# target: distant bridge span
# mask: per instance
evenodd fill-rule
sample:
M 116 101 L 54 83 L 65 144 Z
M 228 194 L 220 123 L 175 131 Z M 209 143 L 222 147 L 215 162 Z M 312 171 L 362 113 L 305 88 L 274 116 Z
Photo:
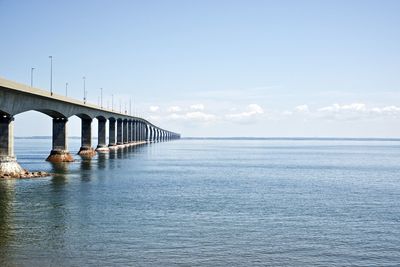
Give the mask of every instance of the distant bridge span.
M 8 80 L 0 78 L 0 174 L 9 174 L 10 176 L 23 170 L 16 161 L 13 142 L 13 123 L 15 115 L 28 111 L 34 110 L 45 114 L 51 117 L 53 122 L 52 139 L 52 149 L 47 160 L 54 162 L 66 162 L 73 161 L 73 156 L 68 152 L 67 135 L 67 126 L 68 118 L 75 115 L 79 117 L 82 123 L 81 140 L 81 147 L 79 153 L 81 156 L 90 157 L 95 154 L 95 150 L 92 146 L 91 142 L 92 136 L 91 126 L 93 119 L 98 119 L 98 143 L 96 151 L 106 152 L 112 149 L 116 149 L 132 145 L 144 144 L 150 142 L 166 141 L 180 138 L 180 134 L 163 129 L 142 118 L 128 115 L 77 100 L 47 91 L 31 87 Z M 107 143 L 106 136 L 106 124 L 108 120 L 109 136 Z

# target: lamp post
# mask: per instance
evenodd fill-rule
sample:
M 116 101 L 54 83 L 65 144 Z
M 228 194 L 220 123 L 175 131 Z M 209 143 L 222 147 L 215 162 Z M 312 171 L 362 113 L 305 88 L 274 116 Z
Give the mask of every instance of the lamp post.
M 101 93 L 100 98 L 101 105 L 101 109 L 103 109 L 103 88 L 100 88 Z
M 52 68 L 53 64 L 53 57 L 51 56 L 49 56 L 50 60 L 50 89 L 51 95 L 53 95 L 53 91 L 52 84 L 53 83 L 52 79 L 54 78 L 52 78 L 53 66 Z
M 33 73 L 35 69 L 35 68 L 32 67 L 31 70 L 31 87 L 33 87 Z
M 83 100 L 85 105 L 86 103 L 86 85 L 85 84 L 86 78 L 87 77 L 83 76 Z
M 68 96 L 68 82 L 66 82 L 65 89 L 65 95 Z

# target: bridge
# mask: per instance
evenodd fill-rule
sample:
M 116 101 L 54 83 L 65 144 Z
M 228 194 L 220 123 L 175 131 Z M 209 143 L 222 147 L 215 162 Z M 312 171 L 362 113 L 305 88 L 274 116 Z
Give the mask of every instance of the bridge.
M 84 157 L 91 157 L 96 154 L 96 151 L 106 153 L 110 150 L 120 149 L 127 146 L 172 140 L 180 138 L 180 134 L 160 128 L 143 118 L 133 116 L 121 113 L 47 91 L 25 85 L 1 78 L 0 79 L 0 176 L 14 176 L 24 171 L 17 162 L 14 152 L 14 139 L 13 132 L 14 116 L 21 113 L 34 110 L 45 114 L 52 118 L 52 149 L 46 161 L 55 162 L 70 162 L 74 160 L 68 149 L 67 136 L 67 126 L 68 118 L 75 115 L 81 119 L 81 146 L 78 154 Z M 92 146 L 92 120 L 98 119 L 98 142 L 95 150 Z M 106 138 L 106 133 L 107 121 L 109 131 L 108 144 Z

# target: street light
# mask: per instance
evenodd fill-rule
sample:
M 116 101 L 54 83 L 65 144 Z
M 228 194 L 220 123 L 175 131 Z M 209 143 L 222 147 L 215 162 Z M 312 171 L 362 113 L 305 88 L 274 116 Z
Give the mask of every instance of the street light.
M 83 100 L 85 105 L 86 103 L 86 87 L 85 82 L 86 78 L 87 77 L 83 76 Z
M 66 82 L 65 89 L 65 95 L 68 96 L 68 82 Z
M 31 70 L 31 87 L 33 87 L 33 71 L 36 69 L 32 67 Z
M 52 69 L 53 61 L 53 57 L 51 56 L 49 56 L 50 60 L 50 90 L 52 96 L 53 94 L 53 90 L 52 85 L 53 81 L 52 83 L 52 77 L 53 67 Z
M 101 109 L 103 109 L 103 88 L 100 88 L 101 92 L 100 100 L 101 104 Z

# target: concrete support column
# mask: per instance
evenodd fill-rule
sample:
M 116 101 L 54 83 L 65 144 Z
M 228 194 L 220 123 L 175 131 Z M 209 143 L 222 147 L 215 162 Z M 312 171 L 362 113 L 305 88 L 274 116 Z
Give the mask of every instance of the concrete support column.
M 142 142 L 143 140 L 143 126 L 142 122 L 139 122 L 139 141 Z
M 145 125 L 145 141 L 148 142 L 149 142 L 149 127 L 146 123 Z
M 144 123 L 142 123 L 142 127 L 143 141 L 145 142 L 147 138 L 146 137 L 146 124 Z
M 105 152 L 109 151 L 109 149 L 106 143 L 106 120 L 104 119 L 98 119 L 98 144 L 96 150 L 96 151 L 100 151 Z
M 136 123 L 137 127 L 136 130 L 137 142 L 140 142 L 141 141 L 140 136 L 141 127 L 140 129 L 140 123 L 138 120 Z
M 130 119 L 128 122 L 128 142 L 129 144 L 132 143 L 133 139 L 132 138 L 132 122 Z
M 137 140 L 136 132 L 137 130 L 136 121 L 133 121 L 132 126 L 133 124 L 132 128 L 133 136 L 133 141 L 136 142 Z
M 152 142 L 153 142 L 153 127 L 151 126 L 149 126 L 149 141 Z
M 145 123 L 143 123 L 143 141 L 146 142 L 147 142 L 147 124 Z
M 13 142 L 14 138 L 13 133 L 13 120 L 14 120 L 13 116 L 2 114 L 0 114 L 0 172 L 0 176 L 6 175 L 10 176 L 14 176 L 19 174 L 24 171 L 18 163 L 17 164 L 16 158 L 14 154 L 14 146 Z
M 125 118 L 125 120 L 123 120 L 123 140 L 124 144 L 128 144 L 128 122 Z
M 87 157 L 91 157 L 95 155 L 96 151 L 92 148 L 91 139 L 92 135 L 91 134 L 91 129 L 92 119 L 82 118 L 81 123 L 82 121 L 81 128 L 81 147 L 79 152 L 78 153 L 79 155 Z
M 14 146 L 13 125 L 14 117 L 12 116 L 6 115 L 2 115 L 0 119 L 0 155 L 3 156 L 7 156 L 14 157 Z
M 141 122 L 138 122 L 138 141 L 141 142 L 142 140 L 142 127 Z
M 123 124 L 121 119 L 118 119 L 117 122 L 117 144 L 118 146 L 122 146 L 123 144 Z
M 145 142 L 146 140 L 146 136 L 145 135 L 146 131 L 145 130 L 145 125 L 146 127 L 145 123 L 142 122 L 142 141 Z
M 109 120 L 109 145 L 108 145 L 110 149 L 112 149 L 116 148 L 116 137 L 115 139 L 116 130 L 115 132 L 116 120 L 112 118 L 110 119 Z
M 53 118 L 52 129 L 52 149 L 49 156 L 46 160 L 52 162 L 70 162 L 74 161 L 73 157 L 69 152 L 67 146 L 67 124 L 68 118 L 58 117 L 60 118 Z
M 137 121 L 133 121 L 133 136 L 134 142 L 137 142 L 138 141 L 137 132 Z

